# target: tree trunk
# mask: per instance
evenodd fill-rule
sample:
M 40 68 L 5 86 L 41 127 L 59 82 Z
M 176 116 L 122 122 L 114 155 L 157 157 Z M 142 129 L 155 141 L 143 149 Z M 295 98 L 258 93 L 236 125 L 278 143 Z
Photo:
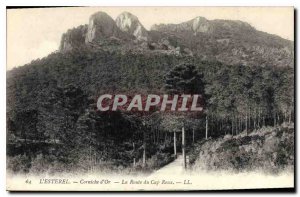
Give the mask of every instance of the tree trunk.
M 285 110 L 284 115 L 284 122 L 287 122 L 287 112 Z
M 183 126 L 182 129 L 182 150 L 183 164 L 183 168 L 186 169 L 186 160 L 185 145 L 185 131 Z
M 248 129 L 251 130 L 251 110 L 249 107 L 249 110 L 248 113 L 249 111 L 248 116 Z
M 195 141 L 195 136 L 194 127 L 192 130 L 193 134 L 192 138 L 193 136 L 192 140 L 193 138 L 193 144 Z
M 133 162 L 133 167 L 137 166 L 136 165 L 136 159 L 134 155 Z M 135 143 L 133 141 L 133 153 L 135 156 Z
M 239 131 L 238 131 L 240 134 L 241 130 L 241 119 L 239 115 L 238 119 Z
M 161 141 L 161 135 L 160 131 L 156 125 L 157 136 L 157 140 L 156 140 L 159 144 Z M 163 136 L 162 135 L 162 137 L 163 137 Z
M 147 132 L 143 131 L 143 167 L 147 166 L 146 165 L 146 133 Z
M 155 128 L 151 128 L 152 132 L 151 131 L 152 134 L 153 144 L 155 144 L 156 135 L 155 134 Z
M 246 112 L 246 116 L 245 127 L 246 133 L 248 136 L 248 116 Z
M 208 115 L 206 115 L 206 126 L 205 139 L 208 139 Z
M 232 123 L 232 129 L 231 127 L 232 133 L 233 136 L 234 134 L 234 121 L 232 117 L 231 121 Z
M 257 123 L 259 128 L 261 128 L 261 113 L 262 113 L 260 109 L 259 110 L 259 111 Z
M 256 110 L 254 108 L 253 121 L 253 128 L 255 131 L 256 127 Z
M 89 149 L 89 166 L 90 164 L 89 169 L 89 174 L 92 170 L 92 157 L 91 153 L 92 155 L 91 146 L 90 144 Z
M 236 129 L 235 127 L 236 132 L 235 132 L 237 136 L 238 134 L 238 118 L 235 119 L 236 125 Z
M 177 149 L 176 144 L 176 132 L 174 132 L 174 140 L 173 138 L 174 144 L 174 157 L 177 158 L 177 151 L 176 147 Z

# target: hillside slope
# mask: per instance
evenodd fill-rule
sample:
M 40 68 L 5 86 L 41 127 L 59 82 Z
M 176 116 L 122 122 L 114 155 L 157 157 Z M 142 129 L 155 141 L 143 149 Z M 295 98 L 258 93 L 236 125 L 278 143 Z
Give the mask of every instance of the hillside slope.
M 212 171 L 223 170 L 236 172 L 249 171 L 263 171 L 269 173 L 273 173 L 280 172 L 285 169 L 293 170 L 294 164 L 294 125 L 284 124 L 282 126 L 272 127 L 264 127 L 247 135 L 244 133 L 234 136 L 229 135 L 219 138 L 206 140 L 194 145 L 194 149 L 192 149 L 191 160 L 192 169 L 197 170 L 195 171 L 204 170 Z

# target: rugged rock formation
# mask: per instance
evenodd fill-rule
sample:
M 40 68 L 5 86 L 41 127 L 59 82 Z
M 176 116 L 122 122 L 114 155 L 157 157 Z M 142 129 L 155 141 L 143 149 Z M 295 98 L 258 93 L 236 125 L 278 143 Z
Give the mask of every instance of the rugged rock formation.
M 129 36 L 118 28 L 115 22 L 110 16 L 103 12 L 97 12 L 90 17 L 89 22 L 87 33 L 85 40 L 86 44 L 87 43 L 99 40 L 104 40 L 111 37 L 122 38 L 129 38 Z
M 62 51 L 68 51 L 73 49 L 77 47 L 79 47 L 85 43 L 85 39 L 87 31 L 87 25 L 81 25 L 81 26 L 69 30 L 65 33 L 62 36 L 59 50 Z
M 263 32 L 257 30 L 247 23 L 241 21 L 221 20 L 209 20 L 203 17 L 197 17 L 189 21 L 178 24 L 167 24 L 153 25 L 150 31 L 147 31 L 140 22 L 137 17 L 128 12 L 124 12 L 117 17 L 115 22 L 110 16 L 103 12 L 97 12 L 90 17 L 88 25 L 78 27 L 70 30 L 62 36 L 60 48 L 60 51 L 68 51 L 86 44 L 95 47 L 95 50 L 100 49 L 114 51 L 119 50 L 123 53 L 128 52 L 148 53 L 155 52 L 180 55 L 196 55 L 203 58 L 203 60 L 217 60 L 226 64 L 240 64 L 252 66 L 294 66 L 294 43 L 288 40 Z
M 124 32 L 126 32 L 136 37 L 136 39 L 141 40 L 147 41 L 148 39 L 148 32 L 140 22 L 137 17 L 128 12 L 123 12 L 123 13 L 119 15 L 116 19 L 116 23 L 119 28 Z
M 197 17 L 189 21 L 178 24 L 167 24 L 153 25 L 150 30 L 157 32 L 163 32 L 165 36 L 176 37 L 177 42 L 189 49 L 195 54 L 202 57 L 207 60 L 217 60 L 226 64 L 240 64 L 253 66 L 257 65 L 264 66 L 293 66 L 294 54 L 293 42 L 281 38 L 277 36 L 258 31 L 247 23 L 241 21 L 221 20 L 208 20 L 202 17 Z
M 165 24 L 153 25 L 151 28 L 151 30 L 159 31 L 164 32 L 173 32 L 190 31 L 194 33 L 195 34 L 198 32 L 209 32 L 211 31 L 213 26 L 211 24 L 208 20 L 203 17 L 197 17 L 189 21 L 178 24 Z
M 165 32 L 191 32 L 195 35 L 200 32 L 203 33 L 213 33 L 217 31 L 224 30 L 230 30 L 234 31 L 243 30 L 252 30 L 250 31 L 256 30 L 247 23 L 239 21 L 219 20 L 207 20 L 206 18 L 202 17 L 199 16 L 189 21 L 178 24 L 160 24 L 158 25 L 156 24 L 151 27 L 151 30 Z

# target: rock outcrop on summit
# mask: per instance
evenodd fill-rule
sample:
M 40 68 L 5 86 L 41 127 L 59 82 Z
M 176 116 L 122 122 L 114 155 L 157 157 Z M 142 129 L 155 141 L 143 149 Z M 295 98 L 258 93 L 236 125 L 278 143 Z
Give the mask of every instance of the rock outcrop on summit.
M 129 38 L 129 36 L 125 33 L 120 30 L 113 19 L 108 15 L 104 12 L 97 12 L 90 17 L 89 21 L 88 28 L 85 40 L 86 43 L 92 42 L 94 41 L 106 39 L 111 37 L 122 38 Z
M 189 21 L 178 24 L 160 24 L 158 25 L 156 24 L 151 27 L 151 30 L 165 32 L 178 32 L 189 31 L 194 33 L 195 34 L 198 32 L 209 32 L 212 30 L 212 26 L 209 22 L 208 20 L 203 17 L 196 17 L 196 18 Z
M 128 12 L 122 12 L 116 19 L 116 23 L 119 28 L 124 32 L 126 32 L 130 34 L 131 35 L 135 36 L 136 39 L 141 40 L 147 41 L 148 39 L 148 32 L 140 22 L 137 17 L 132 14 Z
M 209 20 L 203 17 L 200 16 L 186 22 L 183 22 L 179 24 L 162 24 L 156 25 L 156 24 L 151 27 L 151 30 L 165 32 L 191 32 L 195 35 L 198 33 L 207 33 L 211 34 L 216 32 L 219 31 L 251 31 L 255 30 L 254 28 L 247 23 L 241 21 L 219 20 Z

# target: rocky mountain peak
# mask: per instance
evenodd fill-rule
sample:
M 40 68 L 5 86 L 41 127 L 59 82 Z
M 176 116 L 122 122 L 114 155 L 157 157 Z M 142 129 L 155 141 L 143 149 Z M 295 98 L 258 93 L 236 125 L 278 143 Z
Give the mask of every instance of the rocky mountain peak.
M 192 29 L 194 33 L 201 32 L 208 32 L 210 30 L 211 26 L 210 21 L 203 17 L 198 16 L 200 17 L 197 17 L 193 19 L 191 19 L 193 20 L 189 22 L 192 24 L 190 24 Z
M 87 33 L 85 41 L 87 43 L 92 42 L 96 40 L 99 40 L 111 37 L 126 37 L 122 31 L 118 28 L 115 22 L 109 15 L 104 12 L 97 12 L 90 17 L 88 27 Z
M 124 32 L 126 32 L 136 37 L 136 39 L 141 40 L 148 40 L 148 33 L 147 31 L 136 16 L 128 12 L 122 12 L 116 19 L 116 24 L 119 28 L 121 30 Z

